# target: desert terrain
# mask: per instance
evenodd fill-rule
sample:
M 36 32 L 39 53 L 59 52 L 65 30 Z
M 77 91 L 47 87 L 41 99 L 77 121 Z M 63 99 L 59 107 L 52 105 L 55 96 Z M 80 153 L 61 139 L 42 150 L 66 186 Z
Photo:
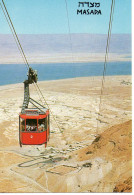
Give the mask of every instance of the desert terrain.
M 19 146 L 19 115 L 23 101 L 23 84 L 16 84 L 4 86 L 0 86 L 0 154 L 1 158 L 0 165 L 0 192 L 132 192 L 132 133 L 131 120 L 132 116 L 131 109 L 131 76 L 107 76 L 105 78 L 103 94 L 101 98 L 101 105 L 100 102 L 100 94 L 102 77 L 90 77 L 37 82 L 54 116 L 50 118 L 50 124 L 51 130 L 50 139 L 46 148 L 44 145 L 38 146 Z M 33 85 L 30 89 L 30 96 L 38 101 L 41 101 Z

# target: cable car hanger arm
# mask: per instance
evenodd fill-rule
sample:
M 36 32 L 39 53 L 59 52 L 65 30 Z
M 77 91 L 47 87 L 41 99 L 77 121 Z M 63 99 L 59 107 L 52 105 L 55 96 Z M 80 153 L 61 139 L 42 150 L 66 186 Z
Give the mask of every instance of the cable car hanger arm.
M 28 78 L 28 79 L 24 81 L 24 99 L 21 112 L 24 113 L 26 108 L 28 108 L 28 106 L 30 99 L 29 88 L 29 84 L 37 83 L 38 78 L 37 73 L 37 71 L 32 69 L 33 68 L 29 67 L 28 76 L 27 74 Z

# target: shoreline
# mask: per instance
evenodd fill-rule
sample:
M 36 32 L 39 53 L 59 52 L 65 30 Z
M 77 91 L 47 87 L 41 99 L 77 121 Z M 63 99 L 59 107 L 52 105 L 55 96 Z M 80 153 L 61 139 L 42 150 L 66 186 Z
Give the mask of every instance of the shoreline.
M 63 61 L 59 62 L 61 61 L 57 62 L 59 61 L 55 62 L 48 62 L 50 61 L 46 62 L 32 62 L 29 64 L 34 65 L 43 65 L 54 64 L 52 65 L 57 64 L 55 65 L 60 64 L 64 64 L 62 63 L 67 64 L 77 64 L 75 63 L 79 64 L 84 63 L 84 64 L 89 63 L 104 63 L 103 59 L 102 61 L 97 61 L 93 60 L 95 61 L 79 61 L 67 62 L 69 61 L 65 62 L 67 61 L 63 62 L 65 61 L 61 62 Z M 113 63 L 111 62 L 115 63 L 118 62 L 116 63 L 121 62 L 132 62 L 132 59 L 127 58 L 123 60 L 122 59 L 118 61 L 113 59 L 113 60 L 107 62 L 109 63 Z M 21 63 L 17 62 L 19 63 L 14 62 L 10 63 L 6 62 L 8 63 L 0 63 L 0 67 L 2 65 L 25 65 L 24 62 L 19 62 Z
M 102 62 L 103 64 L 104 60 L 96 60 L 92 61 L 91 59 L 91 61 L 89 60 L 85 61 L 87 60 L 83 61 L 72 61 L 74 62 L 70 61 L 60 61 L 56 60 L 58 61 L 50 61 L 52 62 L 48 61 L 39 61 L 41 62 L 35 61 L 28 63 L 30 64 L 34 64 L 32 65 L 36 64 L 40 64 L 38 65 L 43 64 L 61 64 L 65 63 L 66 64 L 81 63 L 95 63 L 95 62 L 97 63 Z M 107 61 L 111 63 L 112 62 L 132 62 L 132 59 L 131 58 L 129 59 L 130 58 L 126 59 L 128 58 L 124 59 L 112 60 Z M 24 64 L 24 62 L 22 61 L 18 61 L 20 62 L 15 63 L 17 62 L 6 62 L 0 63 L 0 65 L 11 65 Z
M 91 79 L 98 78 L 98 79 L 103 77 L 103 75 L 101 76 L 90 76 L 86 77 L 88 76 L 84 77 L 80 77 L 68 78 L 63 79 L 49 80 L 44 80 L 38 81 L 38 85 L 39 84 L 46 82 L 44 83 L 49 82 L 60 82 L 69 80 L 69 81 L 77 79 Z M 128 77 L 132 78 L 132 77 L 131 73 L 130 75 L 108 75 L 104 76 L 107 78 L 112 77 L 116 78 L 119 77 L 121 78 L 122 77 Z M 1 88 L 6 87 L 12 86 L 16 86 L 17 84 L 17 86 L 23 84 L 23 82 L 21 83 L 14 83 L 10 84 L 0 85 L 0 91 L 1 89 Z
M 42 53 L 42 54 L 35 53 L 32 54 L 28 53 L 27 55 L 27 59 L 30 65 L 31 64 L 40 64 L 59 63 L 79 63 L 98 62 L 104 62 L 105 60 L 105 53 L 62 53 L 50 53 L 46 54 Z M 8 55 L 0 56 L 1 60 L 1 64 L 19 64 L 24 63 L 23 60 L 19 54 L 11 55 L 12 54 Z M 123 54 L 119 54 L 109 53 L 108 60 L 108 62 L 125 62 L 132 61 L 132 58 L 130 53 Z M 7 60 L 8 58 L 8 62 Z

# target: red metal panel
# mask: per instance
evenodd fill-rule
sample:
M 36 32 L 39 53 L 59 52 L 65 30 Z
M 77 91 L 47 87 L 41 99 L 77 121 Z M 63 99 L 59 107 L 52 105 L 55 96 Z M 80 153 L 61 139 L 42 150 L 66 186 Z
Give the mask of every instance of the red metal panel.
M 20 117 L 24 119 L 41 119 L 46 118 L 47 115 L 46 114 L 42 115 L 30 115 L 20 114 Z
M 48 126 L 47 133 L 47 139 L 49 142 L 49 128 Z
M 21 142 L 22 144 L 31 145 L 36 145 L 45 144 L 43 143 L 47 142 L 47 137 L 46 132 L 48 131 L 43 131 L 45 132 L 39 132 L 41 133 L 35 132 L 21 132 Z

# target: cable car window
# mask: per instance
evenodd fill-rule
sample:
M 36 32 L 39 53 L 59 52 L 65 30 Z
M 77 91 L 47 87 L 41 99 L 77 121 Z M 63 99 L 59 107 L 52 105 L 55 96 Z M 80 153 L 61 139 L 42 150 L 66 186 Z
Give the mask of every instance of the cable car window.
M 42 118 L 44 119 L 39 119 L 38 122 L 38 128 L 39 132 L 45 131 L 47 129 L 47 125 L 46 118 Z
M 37 131 L 37 119 L 26 119 L 26 131 Z
M 20 131 L 25 131 L 25 119 L 20 118 Z

